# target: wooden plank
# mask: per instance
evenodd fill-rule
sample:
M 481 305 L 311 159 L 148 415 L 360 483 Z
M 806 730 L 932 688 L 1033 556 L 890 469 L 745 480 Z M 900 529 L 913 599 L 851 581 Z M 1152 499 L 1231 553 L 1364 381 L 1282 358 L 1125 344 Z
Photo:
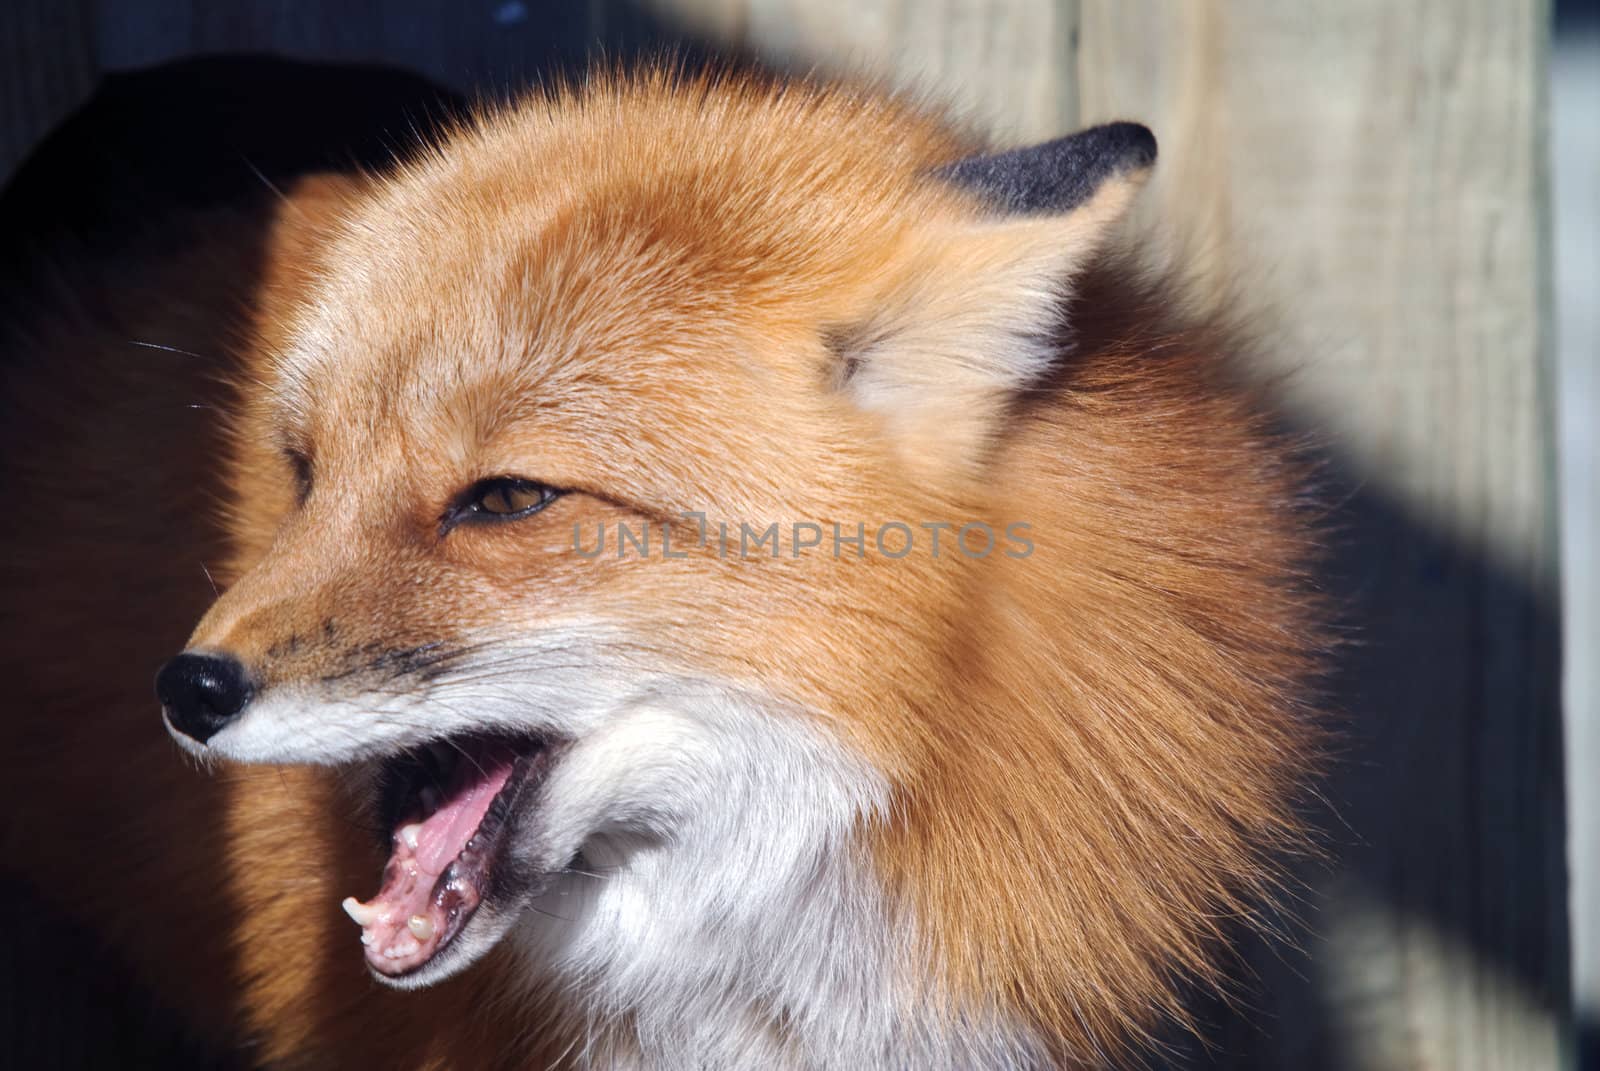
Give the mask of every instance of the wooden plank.
M 1558 6 L 1551 76 L 1554 205 L 1562 472 L 1562 561 L 1567 661 L 1565 677 L 1567 790 L 1574 1003 L 1588 1048 L 1580 1055 L 1580 1067 L 1600 1067 L 1600 776 L 1600 665 L 1592 654 L 1600 649 L 1600 566 L 1594 550 L 1600 543 L 1600 343 L 1600 308 L 1594 297 L 1600 277 L 1600 141 L 1595 122 L 1600 113 L 1600 7 L 1572 5 L 1566 19 Z
M 515 2 L 385 4 L 382 0 L 243 0 L 225 5 L 196 0 L 112 0 L 101 5 L 95 23 L 95 48 L 105 69 L 129 69 L 196 54 L 263 51 L 306 60 L 399 65 L 457 90 L 476 90 L 492 97 L 526 84 L 539 71 L 576 62 L 598 37 L 600 4 L 538 4 Z
M 1346 755 L 1329 791 L 1350 829 L 1333 834 L 1333 872 L 1312 872 L 1310 960 L 1259 963 L 1266 990 L 1226 1039 L 1225 1066 L 1501 1069 L 1560 1065 L 1566 986 L 1552 409 L 1545 317 L 1548 271 L 1542 224 L 1544 3 L 1527 0 L 1439 4 L 1366 0 L 1335 5 L 1084 0 L 1080 69 L 1083 118 L 1144 117 L 1163 140 L 1162 160 L 1143 209 L 1146 224 L 1177 224 L 1208 294 L 1240 289 L 1272 314 L 1265 364 L 1280 373 L 1294 421 L 1331 444 L 1343 547 L 1328 580 L 1350 611 L 1356 642 L 1335 684 L 1347 721 Z
M 89 19 L 81 0 L 8 0 L 0 17 L 0 182 L 4 181 L 33 147 L 64 116 L 84 100 L 92 90 L 97 74 L 91 46 Z
M 953 105 L 956 113 L 1005 142 L 1039 140 L 1070 131 L 1077 115 L 1076 86 L 1072 63 L 1077 27 L 1077 0 L 1042 0 L 1026 4 L 1008 0 L 920 0 L 913 2 L 842 0 L 680 0 L 658 6 L 683 19 L 683 27 L 728 45 L 742 46 L 780 67 L 847 74 L 864 73 Z

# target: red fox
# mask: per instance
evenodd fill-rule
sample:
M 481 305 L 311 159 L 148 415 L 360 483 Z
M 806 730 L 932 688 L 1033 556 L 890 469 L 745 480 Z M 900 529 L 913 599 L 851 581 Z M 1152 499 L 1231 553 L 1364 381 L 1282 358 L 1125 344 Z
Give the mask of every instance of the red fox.
M 1238 346 L 1225 324 L 1183 322 L 1174 289 L 1131 268 L 1116 227 L 1157 157 L 1151 132 L 1125 122 L 998 154 L 922 106 L 851 86 L 649 71 L 603 77 L 481 115 L 390 175 L 320 175 L 285 190 L 263 249 L 242 249 L 225 213 L 178 234 L 162 271 L 83 298 L 94 312 L 37 329 L 17 347 L 7 405 L 6 587 L 39 591 L 10 629 L 18 711 L 13 801 L 64 797 L 48 837 L 10 832 L 6 847 L 200 1028 L 244 1040 L 250 1060 L 295 1067 L 1032 1068 L 1121 1062 L 1175 1015 L 1184 979 L 1217 980 L 1220 928 L 1273 892 L 1275 853 L 1302 841 L 1296 805 L 1318 752 L 1307 697 L 1321 646 L 1303 461 L 1232 361 Z M 173 752 L 148 700 L 126 689 L 182 619 L 200 623 L 155 678 L 165 729 L 211 776 Z M 247 260 L 262 280 L 241 309 L 226 298 Z M 164 346 L 159 367 L 128 340 Z

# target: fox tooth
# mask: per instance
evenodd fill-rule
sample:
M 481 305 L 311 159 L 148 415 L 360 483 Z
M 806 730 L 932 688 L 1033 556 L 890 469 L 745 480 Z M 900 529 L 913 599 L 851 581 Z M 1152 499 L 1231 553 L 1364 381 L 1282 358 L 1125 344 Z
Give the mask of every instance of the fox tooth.
M 399 829 L 399 837 L 406 847 L 412 850 L 417 850 L 421 828 L 420 823 L 411 823 Z
M 421 950 L 420 944 L 414 940 L 406 938 L 384 950 L 384 957 L 391 959 L 398 959 L 413 955 Z
M 348 916 L 359 925 L 365 928 L 370 926 L 379 919 L 379 911 L 375 908 L 368 906 L 352 896 L 344 898 L 341 905 Z
M 410 931 L 419 941 L 425 941 L 433 936 L 435 929 L 433 922 L 421 914 L 410 916 L 407 924 Z

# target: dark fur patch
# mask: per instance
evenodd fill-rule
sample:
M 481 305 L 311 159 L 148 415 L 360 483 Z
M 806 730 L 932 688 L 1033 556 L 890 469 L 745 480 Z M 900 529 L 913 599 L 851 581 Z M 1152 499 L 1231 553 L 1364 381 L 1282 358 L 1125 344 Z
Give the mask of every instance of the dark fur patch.
M 822 340 L 825 347 L 836 360 L 831 379 L 831 385 L 836 389 L 842 389 L 852 381 L 861 366 L 865 350 L 868 346 L 869 333 L 860 325 L 836 325 L 822 329 Z
M 1009 214 L 1063 214 L 1086 202 L 1104 182 L 1119 175 L 1152 166 L 1157 156 L 1156 140 L 1149 129 L 1137 123 L 1119 122 L 1098 126 L 1058 139 L 997 154 L 970 157 L 937 169 L 934 175 L 981 196 L 995 208 Z

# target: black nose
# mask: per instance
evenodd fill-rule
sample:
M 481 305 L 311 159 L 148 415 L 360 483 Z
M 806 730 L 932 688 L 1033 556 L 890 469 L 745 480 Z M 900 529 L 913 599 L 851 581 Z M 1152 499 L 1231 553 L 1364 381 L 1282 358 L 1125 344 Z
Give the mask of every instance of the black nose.
M 244 667 L 239 661 L 226 655 L 191 653 L 183 653 L 170 660 L 158 673 L 155 684 L 157 694 L 173 727 L 202 744 L 239 714 L 251 696 L 252 688 Z

